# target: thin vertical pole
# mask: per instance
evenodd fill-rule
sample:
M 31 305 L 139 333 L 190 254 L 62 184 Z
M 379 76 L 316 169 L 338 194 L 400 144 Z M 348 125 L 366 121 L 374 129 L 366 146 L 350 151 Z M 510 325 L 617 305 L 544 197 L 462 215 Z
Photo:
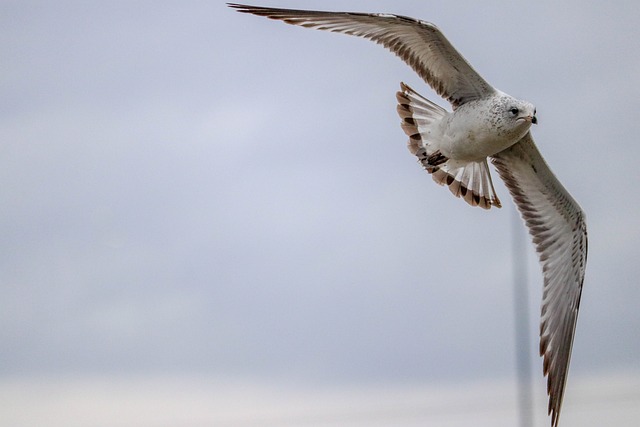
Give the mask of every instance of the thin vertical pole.
M 520 427 L 533 427 L 533 421 L 531 367 L 528 290 L 527 275 L 527 269 L 526 238 L 522 222 L 515 207 L 512 211 L 512 249 L 514 292 L 516 361 L 518 388 L 518 414 Z

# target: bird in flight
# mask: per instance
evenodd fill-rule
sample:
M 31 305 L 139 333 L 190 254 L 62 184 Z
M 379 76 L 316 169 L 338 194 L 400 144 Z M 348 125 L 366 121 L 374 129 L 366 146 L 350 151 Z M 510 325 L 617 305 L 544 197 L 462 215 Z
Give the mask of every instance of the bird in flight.
M 448 111 L 425 98 L 403 83 L 397 97 L 402 129 L 409 136 L 408 148 L 434 180 L 471 205 L 486 209 L 502 206 L 494 189 L 488 164 L 489 158 L 506 185 L 531 235 L 541 264 L 544 280 L 540 332 L 540 354 L 543 358 L 543 371 L 547 379 L 548 409 L 552 427 L 557 427 L 567 378 L 587 258 L 587 237 L 585 215 L 577 203 L 552 173 L 535 145 L 529 128 L 537 122 L 535 107 L 529 102 L 517 99 L 495 88 L 476 72 L 433 23 L 397 15 L 296 10 L 252 6 L 229 3 L 238 11 L 283 21 L 290 24 L 362 37 L 382 45 L 402 59 L 440 95 L 451 104 L 452 111 Z

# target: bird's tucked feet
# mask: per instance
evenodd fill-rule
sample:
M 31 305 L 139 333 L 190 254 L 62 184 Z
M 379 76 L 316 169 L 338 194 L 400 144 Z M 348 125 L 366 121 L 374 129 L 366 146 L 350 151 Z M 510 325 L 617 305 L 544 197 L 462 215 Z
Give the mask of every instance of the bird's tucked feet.
M 492 206 L 501 207 L 500 201 L 495 193 L 486 159 L 477 162 L 462 161 L 450 159 L 432 146 L 425 131 L 433 123 L 442 119 L 447 114 L 445 110 L 417 93 L 403 82 L 400 90 L 397 94 L 398 105 L 397 110 L 402 120 L 401 125 L 404 131 L 409 137 L 408 147 L 411 153 L 415 155 L 427 172 L 431 174 L 434 181 L 441 185 L 446 185 L 456 197 L 461 197 L 472 206 L 479 206 L 487 210 Z

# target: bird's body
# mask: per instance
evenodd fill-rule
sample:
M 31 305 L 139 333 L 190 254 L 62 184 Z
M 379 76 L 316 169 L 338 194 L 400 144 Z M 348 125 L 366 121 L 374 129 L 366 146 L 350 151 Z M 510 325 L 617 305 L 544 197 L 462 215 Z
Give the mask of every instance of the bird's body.
M 397 97 L 402 129 L 409 137 L 409 149 L 437 183 L 448 186 L 451 192 L 471 205 L 488 209 L 501 206 L 492 184 L 488 161 L 492 162 L 509 191 L 531 235 L 542 266 L 544 281 L 540 335 L 540 354 L 544 357 L 543 369 L 548 378 L 549 410 L 552 426 L 557 426 L 565 388 L 586 265 L 587 236 L 584 212 L 550 170 L 534 143 L 530 131 L 531 125 L 537 123 L 536 110 L 531 103 L 516 99 L 496 89 L 482 78 L 450 43 L 439 29 L 431 23 L 397 15 L 293 10 L 228 4 L 239 11 L 284 21 L 290 24 L 362 37 L 383 45 L 402 59 L 438 93 L 451 104 L 452 111 L 448 111 L 423 97 L 403 83 Z
M 480 161 L 492 156 L 518 142 L 528 131 L 535 117 L 534 108 L 530 103 L 519 101 L 501 92 L 497 93 L 488 98 L 476 100 L 460 105 L 455 111 L 445 114 L 440 120 L 436 120 L 429 125 L 419 129 L 425 146 L 431 146 L 433 150 L 439 151 L 448 158 L 459 161 Z M 519 113 L 511 113 L 515 108 Z
M 532 124 L 537 122 L 533 105 L 525 101 L 518 100 L 498 90 L 492 91 L 486 96 L 458 105 L 452 112 L 448 112 L 420 95 L 403 83 L 397 95 L 399 104 L 398 111 L 403 120 L 402 126 L 409 138 L 409 150 L 418 157 L 423 166 L 439 184 L 448 186 L 453 194 L 466 200 L 469 204 L 487 209 L 492 206 L 501 207 L 501 203 L 495 192 L 486 159 L 514 145 L 526 135 Z

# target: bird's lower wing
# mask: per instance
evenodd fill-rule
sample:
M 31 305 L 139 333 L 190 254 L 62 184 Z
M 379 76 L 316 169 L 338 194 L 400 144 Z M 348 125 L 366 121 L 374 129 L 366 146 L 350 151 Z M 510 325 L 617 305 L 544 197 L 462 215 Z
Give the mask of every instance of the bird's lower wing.
M 544 281 L 540 337 L 540 353 L 543 358 L 544 374 L 548 375 L 547 388 L 552 425 L 557 426 L 566 382 L 577 318 L 587 258 L 587 236 L 584 212 L 553 174 L 537 149 L 531 136 L 528 132 L 518 143 L 492 157 L 492 161 L 511 194 L 532 237 L 542 266 Z

